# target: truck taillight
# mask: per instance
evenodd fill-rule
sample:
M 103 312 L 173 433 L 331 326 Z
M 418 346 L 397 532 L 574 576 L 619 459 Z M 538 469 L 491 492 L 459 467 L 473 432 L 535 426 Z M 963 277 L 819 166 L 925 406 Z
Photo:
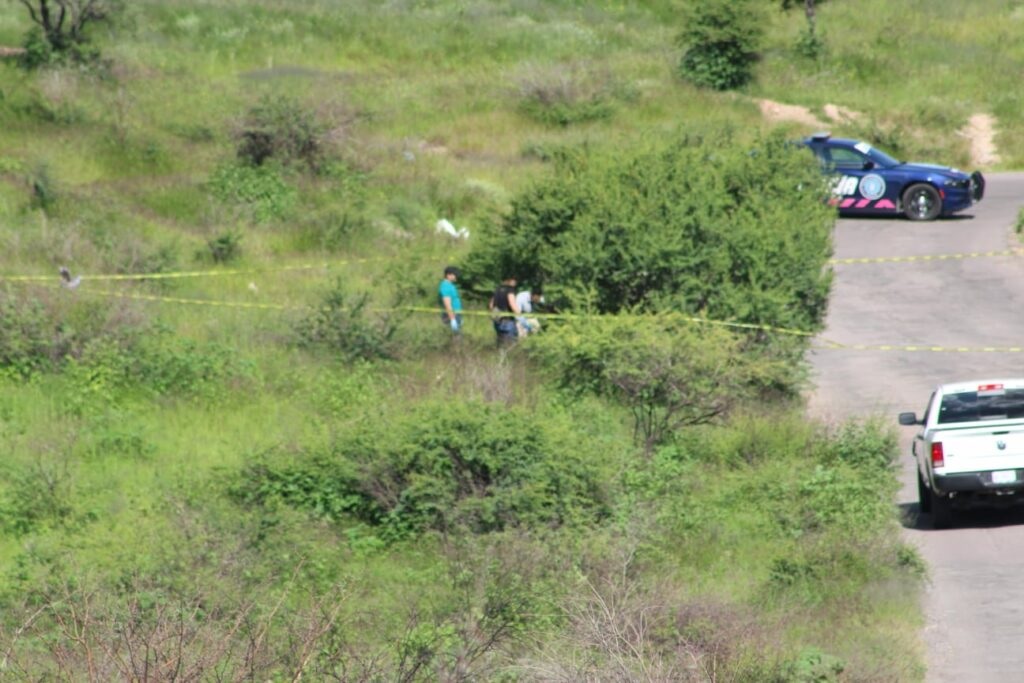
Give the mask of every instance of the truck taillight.
M 933 468 L 937 468 L 944 467 L 944 459 L 943 448 L 941 442 L 932 443 L 931 450 L 931 457 Z

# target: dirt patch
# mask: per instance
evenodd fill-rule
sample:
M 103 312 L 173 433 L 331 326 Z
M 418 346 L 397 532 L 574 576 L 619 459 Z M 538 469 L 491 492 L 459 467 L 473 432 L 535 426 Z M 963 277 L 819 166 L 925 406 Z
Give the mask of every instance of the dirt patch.
M 824 121 L 812 113 L 807 107 L 786 104 L 766 99 L 755 100 L 763 116 L 770 122 L 793 122 L 817 129 L 827 129 L 831 123 L 840 124 L 858 123 L 864 120 L 865 114 L 833 104 L 824 105 L 823 110 L 828 120 Z
M 794 122 L 817 129 L 827 128 L 827 124 L 818 119 L 808 108 L 797 105 L 789 105 L 765 99 L 755 100 L 763 116 L 770 122 Z
M 865 118 L 865 114 L 833 104 L 826 104 L 823 108 L 826 115 L 833 121 L 839 123 L 855 123 L 862 122 Z
M 996 126 L 996 119 L 988 114 L 978 113 L 971 116 L 965 126 L 958 133 L 967 138 L 970 145 L 971 164 L 975 167 L 988 167 L 997 164 L 1001 161 L 994 141 Z
M 0 58 L 9 58 L 18 57 L 26 53 L 25 48 L 18 47 L 0 46 Z

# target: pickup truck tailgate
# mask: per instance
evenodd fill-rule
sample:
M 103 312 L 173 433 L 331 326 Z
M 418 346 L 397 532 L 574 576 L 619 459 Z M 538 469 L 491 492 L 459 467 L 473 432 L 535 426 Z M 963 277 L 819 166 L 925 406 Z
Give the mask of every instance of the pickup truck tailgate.
M 1024 469 L 1024 425 L 1003 426 L 994 424 L 990 426 L 976 427 L 962 427 L 938 431 L 934 434 L 932 443 L 941 443 L 944 460 L 944 467 L 936 471 L 947 475 L 953 473 L 1013 469 Z

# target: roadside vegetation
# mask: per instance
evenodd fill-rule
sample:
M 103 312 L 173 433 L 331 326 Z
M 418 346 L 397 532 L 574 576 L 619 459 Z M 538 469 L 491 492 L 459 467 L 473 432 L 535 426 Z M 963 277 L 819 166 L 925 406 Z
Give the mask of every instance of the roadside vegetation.
M 694 85 L 687 73 L 721 74 L 692 46 L 717 34 L 668 2 L 174 2 L 110 3 L 73 38 L 47 35 L 22 2 L 0 4 L 0 44 L 27 50 L 0 63 L 0 273 L 42 277 L 0 284 L 0 678 L 89 680 L 284 680 L 616 680 L 851 681 L 921 679 L 918 594 L 926 569 L 899 536 L 893 432 L 878 422 L 820 425 L 803 417 L 804 353 L 827 308 L 832 213 L 821 203 L 818 171 L 786 140 L 809 131 L 766 126 L 753 99 L 765 97 L 820 109 L 831 103 L 867 114 L 833 131 L 867 137 L 900 156 L 964 164 L 968 145 L 954 134 L 975 111 L 998 116 L 1001 159 L 1014 168 L 1024 156 L 1012 29 L 1024 16 L 1004 3 L 818 2 L 812 25 L 798 3 L 750 2 L 762 20 L 740 36 L 742 78 Z M 546 291 L 542 333 L 500 352 L 483 307 L 506 270 Z M 468 314 L 460 344 L 437 321 L 436 287 L 447 264 L 461 265 Z M 441 219 L 470 233 L 466 240 L 435 229 Z

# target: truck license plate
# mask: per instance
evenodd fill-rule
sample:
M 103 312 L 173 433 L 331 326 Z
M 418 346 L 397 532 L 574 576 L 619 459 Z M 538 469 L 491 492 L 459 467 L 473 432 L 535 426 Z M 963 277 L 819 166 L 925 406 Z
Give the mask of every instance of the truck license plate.
M 1003 471 L 993 471 L 991 474 L 993 484 L 999 484 L 1012 483 L 1017 481 L 1016 470 L 1007 470 Z

